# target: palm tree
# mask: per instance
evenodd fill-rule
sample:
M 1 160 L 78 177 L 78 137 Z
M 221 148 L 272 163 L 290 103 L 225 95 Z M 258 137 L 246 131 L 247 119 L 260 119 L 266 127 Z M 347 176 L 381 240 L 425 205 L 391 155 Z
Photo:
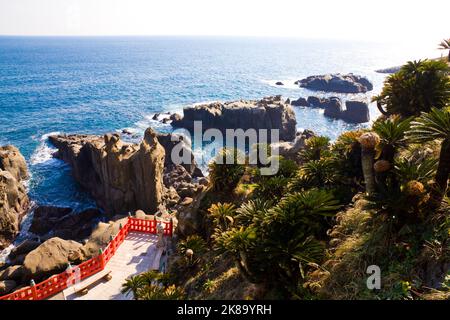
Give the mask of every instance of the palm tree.
M 431 194 L 432 206 L 439 206 L 447 190 L 450 168 L 450 111 L 447 109 L 441 109 L 433 108 L 429 113 L 422 113 L 420 117 L 411 123 L 411 129 L 408 134 L 416 143 L 423 143 L 433 141 L 441 141 L 441 147 L 438 166 L 436 173 L 435 180 L 436 187 L 434 187 Z
M 131 277 L 127 279 L 126 280 L 122 285 L 121 293 L 127 295 L 132 292 L 134 299 L 136 299 L 137 301 L 138 295 L 138 291 L 145 285 L 145 281 L 144 280 L 140 275 L 136 275 Z
M 448 53 L 448 60 L 450 63 L 450 37 L 449 39 L 445 39 L 440 42 L 442 43 L 440 43 L 438 48 L 441 50 L 449 50 Z

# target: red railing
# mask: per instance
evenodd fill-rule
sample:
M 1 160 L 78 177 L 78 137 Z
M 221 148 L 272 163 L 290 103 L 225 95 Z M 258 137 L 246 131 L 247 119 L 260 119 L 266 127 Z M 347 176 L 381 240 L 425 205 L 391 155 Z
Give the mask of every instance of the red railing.
M 129 232 L 133 231 L 145 233 L 156 234 L 158 222 L 156 219 L 150 220 L 146 220 L 129 217 L 126 224 L 120 228 L 118 233 L 108 244 L 104 250 L 100 250 L 99 255 L 84 262 L 59 274 L 54 275 L 43 281 L 37 284 L 26 287 L 4 296 L 0 297 L 0 300 L 42 300 L 52 296 L 64 290 L 70 285 L 74 284 L 76 280 L 82 280 L 90 276 L 103 270 L 118 248 L 125 239 Z M 168 236 L 172 236 L 173 232 L 173 223 L 171 219 L 169 222 L 165 221 L 161 221 L 164 231 L 164 235 Z

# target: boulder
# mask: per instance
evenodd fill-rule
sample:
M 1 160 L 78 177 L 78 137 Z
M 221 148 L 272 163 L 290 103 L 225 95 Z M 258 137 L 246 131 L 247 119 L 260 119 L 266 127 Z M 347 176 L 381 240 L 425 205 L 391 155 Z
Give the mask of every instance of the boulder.
M 16 259 L 17 257 L 22 256 L 27 254 L 31 251 L 37 248 L 41 243 L 33 240 L 27 239 L 14 248 L 13 248 L 8 256 L 9 259 Z
M 115 221 L 111 221 L 107 223 L 100 222 L 96 227 L 88 239 L 85 245 L 80 249 L 83 255 L 88 258 L 98 255 L 100 249 L 104 249 L 110 241 L 111 237 L 115 237 L 120 229 L 120 225 L 124 226 L 127 222 L 127 217 Z
M 58 148 L 57 156 L 72 166 L 72 175 L 82 186 L 90 192 L 99 207 L 104 209 L 106 214 L 110 216 L 140 209 L 150 212 L 155 212 L 162 201 L 164 189 L 162 178 L 163 172 L 165 153 L 164 149 L 158 141 L 156 133 L 149 127 L 145 133 L 143 141 L 139 145 L 124 143 L 117 134 L 107 134 L 103 137 L 84 135 L 59 135 L 49 137 L 50 141 Z
M 23 265 L 25 274 L 26 274 L 27 278 L 32 278 L 37 282 L 42 280 L 51 275 L 61 272 L 67 268 L 69 262 L 72 263 L 77 264 L 84 260 L 84 256 L 81 252 L 82 244 L 71 240 L 66 240 L 55 237 L 48 240 L 41 244 L 39 247 L 27 254 Z
M 325 116 L 338 119 L 342 117 L 342 112 L 343 112 L 341 100 L 340 99 L 336 97 L 331 97 L 333 98 L 330 98 L 326 106 L 325 107 L 324 114 Z
M 309 104 L 307 100 L 305 98 L 301 97 L 296 100 L 293 100 L 291 103 L 291 105 L 296 106 L 309 106 Z
M 88 237 L 91 234 L 95 219 L 97 219 L 101 216 L 101 212 L 97 209 L 88 209 L 78 213 L 73 213 L 71 208 L 63 208 L 44 206 L 40 206 L 34 210 L 33 220 L 30 229 L 31 232 L 40 236 L 44 236 L 51 233 L 51 236 L 56 236 L 66 240 L 81 240 Z
M 12 146 L 0 147 L 0 250 L 8 246 L 19 232 L 21 220 L 27 211 L 29 206 L 29 201 L 23 181 L 28 175 L 25 161 L 18 149 Z
M 373 90 L 373 85 L 367 78 L 357 75 L 351 73 L 342 75 L 344 74 L 337 74 L 315 75 L 298 81 L 299 86 L 312 90 L 324 91 L 328 92 L 351 93 L 364 93 Z
M 280 140 L 289 141 L 295 139 L 296 127 L 296 120 L 294 111 L 290 105 L 281 101 L 281 96 L 263 98 L 259 101 L 245 100 L 224 103 L 218 102 L 193 106 L 184 108 L 184 116 L 181 120 L 172 122 L 172 126 L 186 128 L 192 132 L 194 129 L 194 121 L 201 121 L 203 131 L 212 128 L 218 129 L 224 132 L 228 129 L 241 129 L 245 130 L 250 129 L 265 129 L 269 130 L 278 128 Z
M 5 281 L 0 281 L 0 295 L 5 295 L 11 292 L 17 287 L 17 283 L 13 280 L 3 280 Z
M 354 100 L 350 101 L 351 100 L 347 101 L 346 102 L 346 110 L 343 112 L 341 117 L 344 121 L 354 123 L 362 123 L 370 121 L 370 117 L 369 108 L 367 101 L 365 101 L 361 100 L 361 101 Z
M 275 83 L 277 86 L 282 86 L 285 84 L 283 82 L 279 81 Z
M 25 270 L 23 266 L 19 265 L 13 265 L 0 272 L 0 281 L 7 280 L 13 280 L 18 281 L 20 282 L 23 277 L 25 273 Z

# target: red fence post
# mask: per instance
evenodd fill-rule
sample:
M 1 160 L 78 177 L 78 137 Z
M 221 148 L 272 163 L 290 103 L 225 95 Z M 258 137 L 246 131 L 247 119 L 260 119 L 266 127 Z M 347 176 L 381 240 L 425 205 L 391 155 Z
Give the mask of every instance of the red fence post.
M 33 300 L 38 300 L 38 298 L 36 286 L 35 282 L 33 279 L 30 281 L 30 285 L 32 293 Z
M 101 269 L 102 271 L 105 267 L 105 260 L 102 248 L 99 249 L 99 254 Z

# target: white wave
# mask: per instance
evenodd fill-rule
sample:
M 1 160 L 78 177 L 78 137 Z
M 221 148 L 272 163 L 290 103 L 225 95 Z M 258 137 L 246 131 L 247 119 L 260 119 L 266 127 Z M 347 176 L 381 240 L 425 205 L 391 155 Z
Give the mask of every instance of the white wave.
M 59 132 L 49 132 L 51 133 L 44 134 L 40 139 L 40 143 L 32 155 L 31 154 L 30 163 L 31 165 L 35 165 L 45 163 L 54 160 L 53 155 L 57 150 L 56 148 L 50 146 L 48 142 L 48 137 L 53 135 L 57 135 L 61 133 Z

